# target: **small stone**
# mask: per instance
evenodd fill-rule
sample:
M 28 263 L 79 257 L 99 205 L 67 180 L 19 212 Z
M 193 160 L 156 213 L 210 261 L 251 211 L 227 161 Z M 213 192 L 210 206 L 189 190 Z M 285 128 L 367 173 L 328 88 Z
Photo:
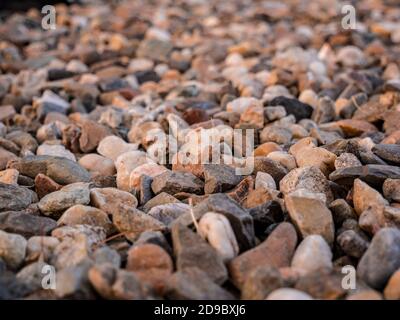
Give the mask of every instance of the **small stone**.
M 27 188 L 16 185 L 6 184 L 0 182 L 0 212 L 4 211 L 15 210 L 15 211 L 22 210 L 28 207 L 32 203 L 37 201 L 37 197 L 36 194 Z
M 260 129 L 264 127 L 264 110 L 262 105 L 260 104 L 254 104 L 247 108 L 241 115 L 239 124 L 241 125 L 245 125 L 249 128 Z
M 257 174 L 259 172 L 265 172 L 271 175 L 274 179 L 277 185 L 287 174 L 288 170 L 278 162 L 275 161 L 267 157 L 260 157 L 250 158 L 250 157 L 246 159 L 249 161 L 253 161 L 254 169 L 253 174 Z
M 297 168 L 297 166 L 295 158 L 290 154 L 286 152 L 282 151 L 275 151 L 268 154 L 267 157 L 274 161 L 278 163 L 289 171 L 293 170 L 293 169 Z
M 239 288 L 243 288 L 247 276 L 258 267 L 270 266 L 278 268 L 289 266 L 297 243 L 297 236 L 294 227 L 289 223 L 284 222 L 278 225 L 265 241 L 254 248 L 241 254 L 229 263 L 229 268 L 233 283 Z
M 327 176 L 335 169 L 334 165 L 336 158 L 337 158 L 335 154 L 330 152 L 323 148 L 315 147 L 313 148 L 307 148 L 295 154 L 296 164 L 297 162 L 298 167 L 304 167 L 313 166 L 318 167 L 321 171 L 323 173 Z
M 44 235 L 49 234 L 52 230 L 56 228 L 56 222 L 52 219 L 44 217 L 38 216 L 23 212 L 19 212 L 7 211 L 9 212 L 0 213 L 0 229 L 4 231 L 12 233 L 19 234 L 28 238 L 35 235 Z
M 364 239 L 358 234 L 354 231 L 352 230 L 348 230 L 343 232 L 337 237 L 337 242 L 345 254 L 351 257 L 357 258 L 361 258 L 367 249 L 369 245 L 369 242 Z
M 99 143 L 97 148 L 97 152 L 101 155 L 114 161 L 116 161 L 119 156 L 127 152 L 138 150 L 138 146 L 135 144 L 131 144 L 126 142 L 122 139 L 116 136 L 110 135 L 103 138 Z
M 214 194 L 202 201 L 193 208 L 193 213 L 196 219 L 199 219 L 208 212 L 213 212 L 223 214 L 228 219 L 233 230 L 240 249 L 241 251 L 246 250 L 254 246 L 254 230 L 252 218 L 247 211 L 240 206 L 226 194 Z M 188 225 L 192 223 L 192 219 L 190 214 L 185 216 Z
M 90 203 L 90 196 L 89 187 L 87 183 L 81 183 L 79 182 L 77 183 L 70 184 L 62 188 L 58 191 L 53 192 L 43 197 L 38 204 L 39 208 L 43 214 L 48 215 L 56 214 L 77 204 L 85 205 Z
M 285 204 L 291 218 L 298 228 L 301 234 L 304 238 L 310 235 L 320 235 L 327 241 L 329 245 L 332 245 L 334 240 L 334 226 L 331 212 L 326 206 L 323 194 L 313 193 L 304 189 L 299 189 L 286 195 L 285 196 Z
M 113 230 L 112 224 L 107 215 L 104 211 L 88 206 L 78 204 L 73 206 L 66 210 L 57 222 L 59 226 L 62 225 L 72 226 L 81 224 L 85 224 L 104 228 L 109 235 Z
M 18 183 L 18 179 L 19 173 L 17 170 L 13 169 L 5 169 L 7 170 L 0 171 L 0 183 L 15 185 L 19 184 Z
M 15 109 L 12 105 L 9 105 L 5 106 L 0 106 L 0 121 L 2 121 L 11 120 L 16 113 Z
M 190 300 L 230 300 L 234 297 L 228 292 L 219 286 L 202 270 L 196 267 L 192 267 L 179 270 L 167 279 L 166 290 L 166 295 L 169 299 Z
M 223 262 L 222 257 L 219 256 L 216 250 L 209 245 L 200 236 L 181 224 L 177 223 L 172 228 L 172 238 L 175 257 L 176 255 L 176 266 L 178 271 L 191 267 L 197 267 L 205 272 L 214 282 L 221 284 L 225 282 L 228 276 L 227 270 Z
M 279 96 L 270 101 L 269 106 L 282 106 L 285 108 L 286 112 L 288 115 L 293 114 L 296 118 L 297 122 L 298 121 L 304 118 L 311 118 L 312 112 L 313 112 L 313 108 L 309 105 L 299 101 L 300 100 L 290 98 L 283 96 Z
M 79 159 L 78 163 L 84 168 L 90 172 L 95 175 L 110 176 L 115 175 L 116 171 L 114 164 L 112 160 L 97 154 L 91 153 L 93 154 L 88 154 Z
M 129 185 L 131 190 L 138 190 L 142 176 L 145 175 L 151 178 L 153 178 L 160 174 L 168 171 L 168 169 L 161 165 L 159 165 L 155 163 L 146 163 L 137 167 L 131 172 L 130 177 Z
M 346 137 L 352 137 L 359 136 L 365 133 L 372 133 L 378 131 L 376 127 L 372 124 L 366 121 L 362 120 L 348 119 L 343 119 L 345 120 L 340 120 L 335 123 L 338 127 L 342 130 Z
M 12 160 L 17 160 L 18 158 L 15 154 L 1 147 L 0 148 L 0 170 L 2 170 L 6 169 L 7 163 Z
M 400 269 L 393 273 L 388 282 L 384 290 L 384 295 L 385 299 L 390 300 L 400 300 Z
M 342 273 L 335 270 L 327 269 L 320 269 L 314 272 L 308 273 L 300 278 L 295 285 L 295 289 L 305 292 L 311 296 L 316 299 L 320 299 L 333 300 L 339 299 L 345 296 L 346 292 L 342 285 L 343 275 Z
M 181 192 L 185 192 L 197 194 L 201 194 L 203 191 L 203 182 L 191 173 L 185 172 L 172 171 L 168 171 L 159 175 L 154 178 L 151 186 L 154 193 L 158 194 L 162 192 L 165 192 L 172 195 Z
M 172 42 L 156 39 L 147 39 L 142 41 L 137 51 L 137 57 L 142 58 L 146 58 L 155 61 L 167 62 L 171 51 L 172 51 L 173 47 Z
M 376 144 L 372 149 L 373 152 L 381 158 L 392 163 L 399 164 L 400 164 L 400 145 L 394 144 Z
M 255 185 L 255 187 L 256 189 L 260 188 L 271 189 L 276 190 L 276 185 L 275 181 L 271 175 L 265 172 L 258 172 L 256 176 Z
M 180 201 L 174 197 L 168 194 L 169 193 L 162 192 L 154 197 L 148 201 L 147 201 L 143 207 L 143 209 L 145 212 L 149 212 L 152 208 L 160 205 L 176 203 L 180 203 Z
M 284 286 L 284 281 L 278 269 L 274 267 L 267 266 L 258 268 L 252 271 L 246 279 L 241 293 L 241 299 L 248 300 L 263 300 L 273 291 Z
M 390 201 L 395 201 L 400 202 L 400 179 L 395 179 L 387 178 L 383 184 L 383 193 L 386 199 Z
M 269 106 L 264 108 L 264 111 L 267 118 L 270 122 L 284 118 L 287 115 L 286 110 L 284 107 L 280 106 Z
M 35 190 L 37 194 L 40 199 L 47 195 L 48 194 L 57 191 L 63 187 L 57 183 L 46 175 L 39 173 L 35 178 L 34 182 L 35 184 Z
M 348 219 L 357 219 L 357 217 L 352 207 L 343 199 L 336 199 L 329 204 L 329 208 L 332 212 L 332 216 L 336 226 L 341 226 L 344 221 Z
M 400 232 L 398 229 L 390 228 L 383 228 L 375 234 L 369 247 L 359 262 L 357 269 L 357 273 L 361 279 L 367 283 L 371 287 L 379 290 L 383 289 L 392 275 L 400 266 Z
M 387 178 L 400 179 L 400 168 L 395 166 L 370 164 L 368 165 L 339 169 L 331 173 L 329 177 L 331 181 L 333 181 L 339 184 L 348 185 L 353 185 L 354 180 L 358 178 L 374 186 L 380 187 L 384 182 Z
M 227 165 L 221 164 L 208 164 L 204 166 L 204 178 L 205 182 L 204 187 L 204 191 L 206 194 L 217 193 L 223 192 L 231 189 L 238 185 L 243 178 L 235 173 L 235 169 Z
M 278 151 L 282 151 L 282 149 L 279 145 L 274 142 L 265 142 L 259 146 L 254 150 L 253 154 L 255 157 L 260 156 L 268 156 L 270 153 Z
M 33 236 L 29 238 L 27 243 L 26 254 L 26 261 L 33 261 L 37 260 L 41 257 L 46 261 L 50 260 L 54 250 L 59 244 L 61 242 L 57 238 L 49 236 Z
M 103 246 L 105 247 L 98 248 L 93 254 L 93 259 L 96 265 L 97 264 L 110 264 L 116 267 L 117 268 L 119 268 L 121 264 L 121 257 L 120 255 L 117 251 L 113 249 L 108 246 Z
M 70 108 L 70 104 L 54 92 L 49 90 L 45 90 L 42 96 L 38 99 L 34 100 L 33 106 L 36 110 L 37 114 L 39 118 L 44 118 L 48 113 L 52 112 L 56 112 L 65 114 L 68 110 Z
M 160 221 L 166 225 L 169 226 L 179 217 L 182 215 L 186 214 L 190 214 L 191 207 L 188 205 L 184 203 L 169 203 L 171 204 L 166 204 L 155 206 L 149 211 L 148 210 L 148 215 Z
M 27 242 L 23 236 L 19 235 L 5 232 L 0 230 L 0 256 L 10 268 L 15 269 L 19 267 L 25 259 Z
M 291 288 L 279 288 L 270 293 L 267 297 L 266 300 L 313 300 L 313 298 L 305 292 Z
M 90 190 L 90 201 L 92 205 L 99 209 L 100 209 L 110 215 L 112 215 L 117 212 L 120 204 L 133 208 L 137 207 L 138 202 L 134 195 L 128 192 L 116 189 L 117 188 L 94 188 Z
M 332 260 L 332 253 L 330 248 L 324 238 L 319 235 L 311 235 L 304 238 L 297 248 L 292 259 L 291 266 L 300 270 L 305 273 L 314 272 L 321 268 L 333 269 Z
M 199 224 L 199 233 L 203 238 L 207 240 L 210 245 L 219 253 L 225 263 L 237 256 L 239 252 L 239 248 L 234 234 L 231 226 L 227 218 L 220 214 L 212 212 L 208 212 L 201 217 Z
M 165 283 L 173 271 L 173 263 L 171 258 L 165 250 L 159 246 L 154 244 L 143 244 L 134 246 L 128 251 L 127 266 L 127 270 L 134 271 L 139 280 L 149 284 L 155 291 L 161 295 L 163 294 L 165 287 Z
M 292 132 L 287 128 L 282 127 L 275 125 L 270 125 L 272 126 L 267 126 L 261 131 L 260 136 L 260 141 L 263 143 L 272 142 L 278 144 L 287 144 L 291 141 L 292 137 Z
M 325 176 L 317 167 L 309 166 L 295 169 L 291 171 L 281 180 L 280 184 L 280 191 L 285 195 L 286 195 L 298 189 L 305 189 L 315 193 L 321 193 L 325 194 L 328 205 L 333 199 L 333 194 L 329 184 Z
M 266 230 L 270 225 L 284 221 L 283 220 L 283 215 L 282 210 L 280 204 L 276 201 L 267 201 L 267 202 L 249 209 L 249 213 L 252 217 L 254 221 L 254 227 L 256 235 L 264 234 Z
M 323 97 L 319 98 L 316 107 L 313 112 L 312 117 L 312 118 L 317 124 L 326 123 L 335 119 L 335 104 L 330 97 L 326 96 Z
M 18 160 L 10 165 L 10 168 L 13 168 L 17 170 L 23 175 L 33 178 L 40 173 L 45 174 L 56 182 L 64 185 L 77 182 L 88 182 L 90 179 L 90 174 L 76 162 L 65 158 L 48 156 L 29 156 L 22 159 Z
M 359 179 L 354 179 L 353 196 L 353 200 L 355 212 L 359 215 L 365 210 L 370 207 L 374 207 L 378 210 L 383 210 L 384 206 L 390 204 L 382 196 L 379 192 L 372 188 L 367 184 Z
M 38 147 L 37 151 L 37 155 L 40 156 L 50 156 L 61 157 L 74 161 L 76 161 L 76 159 L 73 153 L 72 153 L 68 150 L 66 150 L 64 146 L 61 145 L 43 144 Z
M 81 130 L 81 134 L 79 138 L 79 142 L 80 148 L 84 153 L 90 152 L 96 149 L 101 141 L 108 136 L 112 134 L 109 128 L 98 123 L 90 120 L 86 120 L 79 124 Z
M 115 226 L 119 231 L 125 235 L 125 237 L 131 241 L 135 241 L 140 235 L 142 233 L 146 231 L 163 231 L 167 228 L 163 223 L 152 217 L 132 207 L 127 206 L 120 204 L 115 212 L 113 212 L 113 222 Z
M 251 107 L 256 109 L 257 111 L 260 106 L 262 109 L 262 102 L 254 98 L 248 97 L 240 97 L 228 103 L 226 107 L 226 110 L 230 112 L 235 112 L 241 114 L 242 114 Z
M 131 151 L 123 153 L 119 156 L 115 162 L 115 164 L 117 171 L 117 183 L 118 189 L 125 191 L 130 191 L 130 175 L 133 170 L 141 165 L 148 163 L 154 163 L 154 161 L 147 156 L 147 154 L 141 151 Z
M 350 153 L 343 153 L 338 157 L 337 157 L 334 163 L 335 169 L 337 169 L 335 170 L 344 168 L 353 167 L 362 166 L 362 164 L 359 160 L 354 154 Z
M 28 265 L 23 268 L 17 273 L 16 277 L 19 282 L 24 284 L 25 287 L 27 291 L 32 292 L 36 291 L 43 288 L 42 285 L 43 275 L 42 270 L 47 270 L 42 268 L 44 268 L 46 264 L 43 262 L 35 262 L 33 263 Z
M 363 51 L 358 48 L 359 47 L 353 46 L 345 46 L 338 51 L 337 56 L 337 61 L 346 67 L 362 67 L 366 65 L 367 61 Z

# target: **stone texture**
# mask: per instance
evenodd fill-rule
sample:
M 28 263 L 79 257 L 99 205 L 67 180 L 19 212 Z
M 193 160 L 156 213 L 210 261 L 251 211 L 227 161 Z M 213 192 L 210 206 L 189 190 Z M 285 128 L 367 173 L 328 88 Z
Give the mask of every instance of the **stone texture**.
M 123 204 L 125 206 L 134 208 L 137 207 L 138 202 L 134 195 L 128 192 L 120 190 L 116 188 L 92 188 L 90 191 L 90 203 L 97 208 L 100 209 L 110 215 L 113 215 L 118 209 L 119 205 Z

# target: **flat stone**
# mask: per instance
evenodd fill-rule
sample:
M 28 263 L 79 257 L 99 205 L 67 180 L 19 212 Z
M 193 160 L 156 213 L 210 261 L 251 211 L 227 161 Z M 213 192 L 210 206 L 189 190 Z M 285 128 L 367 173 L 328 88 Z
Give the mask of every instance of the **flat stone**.
M 53 192 L 48 194 L 41 199 L 38 205 L 42 213 L 46 215 L 50 215 L 58 213 L 75 205 L 79 204 L 84 205 L 89 204 L 90 200 L 89 184 L 79 182 L 77 183 L 70 184 L 62 188 L 58 191 Z
M 23 175 L 34 178 L 40 173 L 45 174 L 56 182 L 63 185 L 78 182 L 88 182 L 90 179 L 90 174 L 82 167 L 77 163 L 71 160 L 64 158 L 48 156 L 29 156 L 12 163 L 9 167 L 16 169 Z
M 304 238 L 310 235 L 320 235 L 327 241 L 329 245 L 332 245 L 334 240 L 334 225 L 331 212 L 326 206 L 323 194 L 313 193 L 307 190 L 299 189 L 285 196 L 285 204 L 290 216 L 290 217 L 297 227 Z
M 400 168 L 395 166 L 370 164 L 363 166 L 352 167 L 341 169 L 336 170 L 329 175 L 329 179 L 339 184 L 348 185 L 352 185 L 354 180 L 358 178 L 373 186 L 381 187 L 384 182 L 387 178 L 400 179 Z
M 225 263 L 229 261 L 239 254 L 239 247 L 237 243 L 236 239 L 231 226 L 227 218 L 220 214 L 212 212 L 208 212 L 201 217 L 199 224 L 199 233 L 203 238 L 207 240 L 210 245 L 214 248 L 223 259 Z
M 297 122 L 298 121 L 304 118 L 311 118 L 312 112 L 313 112 L 313 108 L 309 105 L 299 101 L 300 100 L 290 98 L 283 96 L 279 96 L 270 101 L 268 105 L 271 106 L 283 106 L 285 109 L 287 114 L 293 114 L 296 118 Z
M 176 266 L 178 271 L 179 271 L 192 267 L 196 267 L 204 271 L 215 283 L 222 284 L 227 280 L 228 276 L 227 270 L 223 262 L 222 257 L 218 255 L 217 251 L 212 247 L 196 233 L 195 233 L 188 228 L 178 223 L 172 227 L 172 238 L 174 253 L 176 257 Z
M 108 235 L 113 231 L 113 227 L 111 222 L 105 212 L 99 209 L 88 206 L 79 204 L 72 206 L 64 212 L 56 224 L 60 225 L 64 225 L 71 226 L 83 224 L 95 226 L 104 228 L 104 229 Z
M 263 267 L 257 268 L 250 273 L 247 277 L 244 283 L 241 293 L 241 299 L 246 300 L 263 300 L 273 291 L 284 286 L 284 281 L 278 269 L 270 266 Z
M 346 137 L 352 137 L 359 136 L 365 133 L 370 133 L 378 131 L 376 127 L 372 124 L 368 122 L 363 120 L 345 119 L 344 120 L 340 120 L 335 123 L 344 133 Z
M 125 142 L 121 137 L 110 135 L 103 138 L 99 143 L 97 148 L 97 152 L 101 155 L 114 161 L 116 161 L 118 157 L 124 153 L 137 150 L 138 146 L 136 144 L 132 144 Z
M 319 235 L 309 235 L 303 239 L 297 248 L 292 259 L 291 266 L 300 270 L 305 273 L 314 272 L 321 268 L 333 268 L 332 261 L 333 256 L 330 248 L 324 238 Z
M 0 183 L 0 212 L 5 211 L 16 210 L 14 211 L 22 210 L 28 207 L 32 203 L 37 201 L 37 197 L 36 194 L 27 188 L 15 185 Z
M 134 195 L 128 192 L 120 190 L 116 188 L 92 188 L 90 191 L 90 201 L 92 205 L 99 209 L 100 209 L 110 215 L 112 215 L 117 212 L 120 204 L 133 208 L 137 207 L 138 202 Z
M 142 244 L 133 246 L 128 252 L 127 265 L 126 269 L 129 270 L 134 271 L 139 280 L 150 285 L 158 294 L 162 295 L 164 291 L 166 281 L 173 271 L 173 263 L 171 258 L 165 250 L 159 246 L 154 244 Z
M 315 193 L 321 193 L 325 194 L 328 205 L 333 199 L 333 194 L 327 179 L 324 175 L 318 168 L 313 166 L 309 166 L 295 169 L 291 171 L 281 180 L 280 184 L 280 191 L 285 195 L 286 195 L 298 189 L 305 189 Z
M 232 260 L 229 264 L 229 269 L 232 280 L 236 287 L 242 288 L 247 276 L 258 267 L 263 266 L 272 266 L 278 268 L 289 266 L 297 243 L 297 236 L 294 227 L 289 223 L 284 222 L 278 225 L 265 241 L 254 248 L 243 253 Z
M 292 131 L 287 128 L 275 125 L 270 125 L 272 126 L 267 126 L 261 131 L 260 136 L 260 141 L 263 143 L 272 142 L 278 144 L 287 144 L 291 141 L 292 137 Z
M 44 217 L 38 216 L 23 212 L 8 211 L 6 212 L 0 213 L 0 229 L 7 232 L 12 233 L 19 234 L 23 236 L 28 238 L 37 235 L 45 235 L 49 234 L 52 230 L 56 228 L 56 222 L 52 219 Z
M 392 163 L 396 164 L 400 164 L 400 145 L 394 144 L 376 144 L 372 149 L 373 152 L 381 158 Z
M 151 186 L 154 193 L 158 194 L 162 192 L 165 192 L 172 195 L 181 192 L 186 192 L 198 194 L 202 194 L 204 185 L 202 181 L 192 174 L 187 172 L 168 171 L 159 175 L 154 178 Z
M 73 153 L 68 150 L 62 145 L 43 144 L 38 147 L 37 151 L 37 155 L 40 156 L 49 156 L 62 157 L 73 161 L 77 161 Z
M 10 268 L 15 269 L 21 265 L 25 258 L 26 252 L 26 246 L 27 242 L 26 242 L 25 238 L 20 235 L 5 232 L 0 230 L 0 256 L 4 261 Z
M 379 290 L 383 289 L 392 275 L 400 266 L 400 232 L 398 229 L 390 228 L 384 228 L 379 231 L 376 234 L 373 238 L 369 247 L 359 262 L 357 269 L 357 273 L 361 279 L 367 283 L 371 287 Z
M 206 194 L 217 193 L 223 192 L 231 189 L 238 185 L 243 178 L 243 177 L 235 174 L 235 169 L 227 165 L 221 164 L 208 164 L 204 166 L 204 178 L 205 182 L 204 187 L 204 191 Z
M 207 274 L 207 273 L 196 267 L 191 267 L 176 271 L 173 275 L 167 279 L 166 290 L 166 296 L 171 299 L 188 300 L 230 300 L 234 297 L 228 292 L 216 284 Z

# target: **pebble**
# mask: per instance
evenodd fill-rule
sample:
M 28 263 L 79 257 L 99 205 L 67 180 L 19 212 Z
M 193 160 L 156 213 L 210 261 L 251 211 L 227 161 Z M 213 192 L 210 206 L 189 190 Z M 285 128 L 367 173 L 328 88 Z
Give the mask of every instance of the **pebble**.
M 313 193 L 304 189 L 298 189 L 286 195 L 285 196 L 285 204 L 290 216 L 290 217 L 297 227 L 304 238 L 310 235 L 319 235 L 323 237 L 330 246 L 333 244 L 334 238 L 334 225 L 332 215 L 330 211 L 326 206 L 324 194 Z
M 162 295 L 165 288 L 166 281 L 173 271 L 173 263 L 171 258 L 165 250 L 159 246 L 154 244 L 139 244 L 141 245 L 136 245 L 129 249 L 127 260 L 127 270 L 134 271 L 139 280 L 149 284 L 158 294 Z
M 376 144 L 372 149 L 372 150 L 376 155 L 385 160 L 390 162 L 391 163 L 399 164 L 400 162 L 400 145 L 394 144 Z
M 384 181 L 382 188 L 383 190 L 383 194 L 387 200 L 392 201 L 396 201 L 396 202 L 400 201 L 400 179 L 393 179 L 389 178 Z
M 5 169 L 7 170 L 0 171 L 0 182 L 6 184 L 17 185 L 18 183 L 18 179 L 19 173 L 17 170 L 13 169 Z
M 197 194 L 201 194 L 203 192 L 204 184 L 201 180 L 192 174 L 188 172 L 168 171 L 163 173 L 156 176 L 153 180 L 151 187 L 154 193 L 157 194 L 164 192 L 173 195 L 180 192 L 185 192 Z
M 101 227 L 109 234 L 113 231 L 113 227 L 111 222 L 105 212 L 99 209 L 88 206 L 78 204 L 71 207 L 64 212 L 60 218 L 57 223 L 60 226 L 64 225 L 71 226 L 83 224 Z
M 84 205 L 89 204 L 90 200 L 90 196 L 89 185 L 86 183 L 81 183 L 79 182 L 77 183 L 70 184 L 62 188 L 58 191 L 53 192 L 46 195 L 39 201 L 38 205 L 40 210 L 43 214 L 48 215 L 56 214 L 75 205 L 79 204 Z
M 27 242 L 24 237 L 20 235 L 6 232 L 0 230 L 0 256 L 4 261 L 10 268 L 15 269 L 19 267 L 25 259 Z
M 227 165 L 221 164 L 208 164 L 204 166 L 204 190 L 205 194 L 220 193 L 231 189 L 238 185 L 243 178 L 235 173 L 235 169 Z
M 21 210 L 25 209 L 32 203 L 36 202 L 37 198 L 36 194 L 27 188 L 16 185 L 13 185 L 0 182 L 0 212 L 12 210 Z
M 101 155 L 114 161 L 116 161 L 119 156 L 127 152 L 134 151 L 138 149 L 138 145 L 128 143 L 119 137 L 111 135 L 109 135 L 100 140 L 97 148 L 97 152 Z
M 378 210 L 382 210 L 384 206 L 388 204 L 387 200 L 385 200 L 379 192 L 372 188 L 366 183 L 359 179 L 354 179 L 353 195 L 353 199 L 355 212 L 360 215 L 367 209 L 371 207 L 375 208 Z
M 119 268 L 121 264 L 121 257 L 119 253 L 115 250 L 107 246 L 103 246 L 105 247 L 98 248 L 93 254 L 93 259 L 96 265 L 97 264 L 110 264 L 116 267 L 117 268 Z
M 167 279 L 166 290 L 166 296 L 171 299 L 186 300 L 232 300 L 233 296 L 227 291 L 219 286 L 209 277 L 207 273 L 196 267 L 189 267 L 182 270 L 179 270 Z
M 326 268 L 331 269 L 333 268 L 332 261 L 333 256 L 330 248 L 328 244 L 322 236 L 318 235 L 310 235 L 305 237 L 296 249 L 291 264 L 291 268 L 296 268 L 302 272 L 307 273 L 316 271 L 320 268 Z
M 229 262 L 229 269 L 233 282 L 237 288 L 242 288 L 249 273 L 261 266 L 270 266 L 278 268 L 289 266 L 294 253 L 297 242 L 297 236 L 294 228 L 290 223 L 283 222 L 277 226 L 271 234 L 260 244 L 254 248 L 241 254 Z
M 227 280 L 228 274 L 227 270 L 224 264 L 223 259 L 214 248 L 209 245 L 200 235 L 192 231 L 188 228 L 178 223 L 173 226 L 171 231 L 174 253 L 176 257 L 176 267 L 178 271 L 181 271 L 191 267 L 197 267 L 206 273 L 210 279 L 219 284 L 223 283 Z
M 369 245 L 369 242 L 362 238 L 359 234 L 352 230 L 348 230 L 343 232 L 337 237 L 337 241 L 340 247 L 346 255 L 356 258 L 361 258 L 367 249 Z
M 239 248 L 234 234 L 231 225 L 226 217 L 218 213 L 208 212 L 202 216 L 199 222 L 199 233 L 203 238 L 207 240 L 210 245 L 219 253 L 225 263 L 228 262 L 236 256 L 237 256 L 239 252 Z
M 134 208 L 137 207 L 138 203 L 137 199 L 131 193 L 114 188 L 92 188 L 90 191 L 90 203 L 97 208 L 112 216 L 113 214 L 117 212 L 120 204 L 122 204 L 125 206 Z
M 308 294 L 302 291 L 291 288 L 279 288 L 270 293 L 267 297 L 266 300 L 313 300 L 313 298 Z
M 83 156 L 83 157 L 79 159 L 78 163 L 93 175 L 111 176 L 115 174 L 116 173 L 116 169 L 113 161 L 112 160 L 94 153 L 89 154 Z
M 37 152 L 36 152 L 38 156 L 48 156 L 61 157 L 74 161 L 76 161 L 76 159 L 73 153 L 72 153 L 68 150 L 66 150 L 64 146 L 61 145 L 43 144 L 38 147 Z
M 354 154 L 350 153 L 343 153 L 338 157 L 336 158 L 334 162 L 334 166 L 336 170 L 339 169 L 353 167 L 362 166 L 362 164 L 359 160 Z
M 155 206 L 148 211 L 147 214 L 152 217 L 158 220 L 168 226 L 172 225 L 173 222 L 179 217 L 186 214 L 190 214 L 191 207 L 184 203 L 169 203 Z
M 379 231 L 376 234 L 373 238 L 370 245 L 365 253 L 360 260 L 357 269 L 357 275 L 371 287 L 377 289 L 383 289 L 392 275 L 400 266 L 400 230 L 393 228 L 384 228 Z

